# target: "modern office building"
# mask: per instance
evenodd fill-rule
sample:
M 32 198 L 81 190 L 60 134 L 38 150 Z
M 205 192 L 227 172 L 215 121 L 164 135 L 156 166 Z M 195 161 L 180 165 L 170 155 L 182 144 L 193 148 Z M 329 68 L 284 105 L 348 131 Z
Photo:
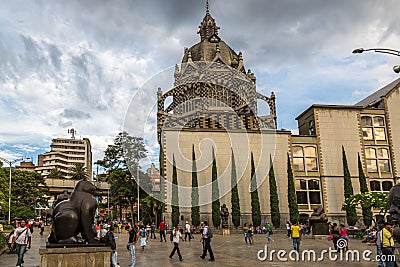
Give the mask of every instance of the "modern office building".
M 322 205 L 329 219 L 333 221 L 345 222 L 345 212 L 341 210 L 344 199 L 344 185 L 342 157 L 342 146 L 346 152 L 354 193 L 359 193 L 358 168 L 358 154 L 360 156 L 364 172 L 367 178 L 369 190 L 387 192 L 399 178 L 396 160 L 400 157 L 400 78 L 354 105 L 313 105 L 297 117 L 299 134 L 295 135 L 285 130 L 277 130 L 276 123 L 275 95 L 266 96 L 256 91 L 256 77 L 250 70 L 246 71 L 242 52 L 237 53 L 220 38 L 217 26 L 207 7 L 206 14 L 199 27 L 200 42 L 185 50 L 181 64 L 175 67 L 173 88 L 158 89 L 158 111 L 157 115 L 158 139 L 160 147 L 160 175 L 167 180 L 160 185 L 167 204 L 163 217 L 171 224 L 174 168 L 176 170 L 178 199 L 181 221 L 190 220 L 192 199 L 192 174 L 195 167 L 197 173 L 201 220 L 211 221 L 212 183 L 212 166 L 214 158 L 217 166 L 217 180 L 220 204 L 226 204 L 231 213 L 231 178 L 233 161 L 235 165 L 241 212 L 241 223 L 251 223 L 251 171 L 254 162 L 256 184 L 262 216 L 262 224 L 271 220 L 269 173 L 271 160 L 273 164 L 279 199 L 281 223 L 289 219 L 287 163 L 289 159 L 294 175 L 298 207 L 302 218 L 307 219 L 316 207 Z M 261 102 L 270 114 L 261 116 L 258 111 Z M 193 166 L 193 155 L 197 161 Z M 231 218 L 228 225 L 232 226 Z

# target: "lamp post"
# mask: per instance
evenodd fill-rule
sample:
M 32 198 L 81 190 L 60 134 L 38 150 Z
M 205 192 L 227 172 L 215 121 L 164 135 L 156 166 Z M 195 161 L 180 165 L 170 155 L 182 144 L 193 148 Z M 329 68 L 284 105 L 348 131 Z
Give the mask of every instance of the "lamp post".
M 23 158 L 12 160 L 8 160 L 4 158 L 0 157 L 0 160 L 8 164 L 9 166 L 9 196 L 8 200 L 9 204 L 8 211 L 8 224 L 10 224 L 11 220 L 11 191 L 12 173 L 11 168 L 14 163 L 25 160 L 29 159 L 31 158 Z
M 392 55 L 399 56 L 400 58 L 400 52 L 399 50 L 382 48 L 371 48 L 369 49 L 360 48 L 353 50 L 353 52 L 351 53 L 358 54 L 368 51 L 373 51 L 379 53 L 391 54 Z M 395 65 L 393 68 L 394 72 L 399 73 L 400 73 L 400 65 Z

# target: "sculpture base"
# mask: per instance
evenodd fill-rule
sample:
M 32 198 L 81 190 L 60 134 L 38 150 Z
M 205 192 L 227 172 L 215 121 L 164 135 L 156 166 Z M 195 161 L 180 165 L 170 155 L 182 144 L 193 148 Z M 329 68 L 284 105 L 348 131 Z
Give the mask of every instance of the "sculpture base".
M 329 227 L 327 223 L 325 222 L 314 222 L 312 226 L 312 232 L 313 236 L 320 235 L 329 235 Z
M 42 267 L 64 266 L 85 267 L 106 267 L 110 266 L 110 262 L 111 250 L 109 247 L 90 247 L 86 246 L 86 247 L 55 248 L 40 248 L 39 253 L 41 258 L 40 265 Z
M 222 229 L 222 235 L 230 235 L 230 229 Z

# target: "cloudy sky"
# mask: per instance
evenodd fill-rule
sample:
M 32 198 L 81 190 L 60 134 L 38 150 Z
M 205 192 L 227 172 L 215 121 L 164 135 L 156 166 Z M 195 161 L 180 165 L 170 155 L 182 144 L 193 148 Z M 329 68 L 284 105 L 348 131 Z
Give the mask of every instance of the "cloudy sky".
M 105 148 L 124 127 L 124 119 L 130 103 L 135 103 L 135 94 L 154 76 L 181 61 L 184 49 L 199 42 L 198 27 L 205 14 L 205 0 L 119 0 L 115 1 L 85 0 L 56 1 L 38 0 L 1 0 L 0 5 L 0 157 L 11 159 L 23 156 L 33 157 L 36 164 L 37 154 L 47 152 L 52 138 L 68 137 L 67 129 L 76 128 L 78 137 L 88 137 L 92 143 L 94 160 L 102 158 Z M 400 30 L 398 16 L 399 0 L 340 0 L 336 1 L 316 0 L 210 0 L 210 11 L 220 29 L 219 35 L 235 52 L 243 51 L 245 67 L 251 69 L 257 77 L 257 89 L 268 96 L 273 90 L 277 98 L 278 128 L 294 130 L 298 127 L 294 118 L 312 104 L 353 104 L 400 76 L 392 71 L 393 65 L 400 64 L 399 57 L 371 52 L 353 56 L 351 51 L 356 48 L 381 47 L 399 49 Z M 155 125 L 148 124 L 144 129 L 142 125 L 130 133 L 137 136 L 146 136 L 151 159 L 156 162 L 157 141 L 145 133 L 154 131 Z M 149 111 L 137 108 L 134 115 L 140 120 L 149 115 Z M 148 91 L 141 92 L 145 96 L 154 92 Z M 149 95 L 149 102 L 155 97 Z

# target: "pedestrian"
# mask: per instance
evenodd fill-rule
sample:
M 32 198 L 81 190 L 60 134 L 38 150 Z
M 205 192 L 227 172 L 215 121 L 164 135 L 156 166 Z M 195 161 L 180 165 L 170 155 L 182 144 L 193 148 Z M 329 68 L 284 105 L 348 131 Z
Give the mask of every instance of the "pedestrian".
M 348 236 L 348 232 L 344 224 L 340 224 L 340 231 L 341 239 L 342 239 L 346 240 L 346 245 L 345 249 L 347 252 L 348 248 L 348 240 L 349 240 Z
M 138 234 L 138 235 L 140 239 L 140 245 L 142 249 L 143 252 L 147 244 L 148 236 L 147 232 L 144 225 L 142 225 L 141 229 Z
M 159 225 L 160 243 L 161 242 L 163 241 L 163 237 L 165 242 L 166 242 L 166 236 L 165 229 L 166 225 L 164 221 L 162 219 Z
M 129 237 L 128 244 L 131 255 L 131 263 L 130 267 L 131 267 L 135 266 L 136 260 L 135 254 L 136 250 L 137 236 L 137 231 L 136 227 L 130 227 L 128 231 Z
M 382 257 L 382 255 L 386 256 L 383 259 L 385 263 L 385 267 L 394 267 L 395 265 L 395 253 L 394 255 L 395 248 L 395 244 L 393 238 L 393 229 L 392 225 L 388 222 L 385 222 L 383 228 L 380 232 L 380 242 L 381 244 L 379 253 Z
M 209 261 L 214 261 L 214 255 L 211 246 L 211 240 L 213 236 L 211 229 L 208 226 L 208 225 L 207 221 L 204 221 L 203 224 L 204 226 L 202 238 L 203 242 L 204 242 L 203 253 L 200 257 L 203 259 L 204 259 L 208 250 L 210 257 Z
M 339 229 L 337 225 L 337 223 L 333 223 L 332 228 L 330 234 L 332 236 L 332 240 L 334 245 L 334 248 L 337 252 L 338 246 L 337 248 L 337 243 L 341 236 Z
M 44 222 L 42 220 L 39 222 L 40 230 L 41 228 L 40 232 L 40 235 L 43 235 L 44 229 Z
M 185 228 L 185 242 L 187 241 L 187 237 L 189 237 L 189 243 L 191 239 L 191 228 L 189 223 L 187 222 L 189 221 L 186 221 Z
M 380 267 L 384 267 L 384 264 L 382 258 L 382 244 L 380 236 L 381 232 L 381 230 L 384 228 L 380 226 L 379 231 L 376 232 L 376 238 L 377 254 L 377 258 L 378 266 Z
M 249 239 L 250 241 L 250 245 L 254 245 L 254 228 L 252 224 L 250 224 L 248 232 Z
M 301 235 L 300 230 L 301 230 L 299 225 L 298 222 L 295 222 L 291 227 L 291 234 L 294 250 L 297 250 L 295 251 L 300 252 L 300 247 Z
M 287 237 L 290 238 L 291 236 L 291 225 L 289 221 L 287 221 L 286 226 L 287 233 Z
M 154 239 L 152 238 L 156 239 L 155 230 L 155 226 L 156 228 L 154 221 L 152 221 L 150 227 L 150 232 L 151 236 L 150 234 L 150 239 Z
M 180 252 L 179 245 L 179 240 L 181 239 L 183 240 L 179 225 L 177 225 L 173 231 L 172 234 L 172 241 L 174 245 L 174 247 L 169 256 L 169 257 L 171 260 L 176 251 L 181 262 L 183 260 L 182 256 Z
M 117 227 L 118 225 L 118 233 L 121 233 L 122 231 L 122 225 L 121 221 L 119 221 Z
M 112 225 L 108 226 L 108 231 L 105 237 L 105 245 L 110 247 L 112 251 L 111 254 L 111 265 L 112 267 L 116 267 L 120 264 L 117 263 L 117 255 L 115 238 L 114 233 L 114 227 L 115 226 Z
M 16 250 L 18 257 L 17 263 L 16 266 L 19 267 L 24 263 L 24 255 L 27 249 L 30 249 L 31 245 L 31 239 L 32 233 L 30 232 L 29 225 L 26 225 L 26 224 L 25 220 L 21 220 L 20 225 L 19 227 L 14 230 L 14 234 L 16 238 L 15 245 L 16 243 Z
M 272 233 L 273 233 L 272 231 L 272 227 L 268 221 L 267 224 L 266 231 L 267 243 L 270 244 L 274 241 L 271 237 Z
M 251 246 L 251 238 L 250 240 L 248 235 L 249 227 L 247 225 L 247 223 L 245 223 L 243 227 L 243 232 L 245 239 L 246 244 L 250 243 Z

